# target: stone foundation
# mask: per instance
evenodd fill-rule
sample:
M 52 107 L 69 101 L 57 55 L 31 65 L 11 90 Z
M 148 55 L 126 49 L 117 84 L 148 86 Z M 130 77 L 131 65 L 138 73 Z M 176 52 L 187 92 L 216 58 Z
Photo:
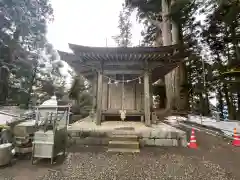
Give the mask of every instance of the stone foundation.
M 165 129 L 164 127 L 158 128 L 154 127 L 152 128 L 140 129 L 136 129 L 135 131 L 138 137 L 139 142 L 141 147 L 148 146 L 181 146 L 186 147 L 187 145 L 187 139 L 186 134 L 185 132 L 180 130 L 164 124 Z M 111 135 L 115 132 L 112 130 L 104 130 L 106 131 L 94 129 L 96 130 L 93 130 L 82 129 L 80 130 L 69 130 L 69 133 L 71 137 L 72 143 L 80 145 L 108 145 Z
M 143 138 L 139 138 L 140 145 L 141 147 L 148 146 L 180 146 L 185 147 L 187 146 L 187 142 L 186 139 L 157 139 Z M 71 140 L 73 144 L 82 145 L 101 145 L 105 146 L 108 145 L 110 138 L 108 137 L 84 137 L 86 138 L 80 137 L 72 137 Z

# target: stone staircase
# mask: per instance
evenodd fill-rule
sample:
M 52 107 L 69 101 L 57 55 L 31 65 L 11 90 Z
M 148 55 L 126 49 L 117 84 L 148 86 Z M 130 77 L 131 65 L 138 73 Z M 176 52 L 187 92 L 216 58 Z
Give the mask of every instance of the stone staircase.
M 140 152 L 138 136 L 134 130 L 134 128 L 118 128 L 113 131 L 110 137 L 110 140 L 108 146 L 108 152 L 119 152 L 126 153 L 124 152 L 135 153 Z

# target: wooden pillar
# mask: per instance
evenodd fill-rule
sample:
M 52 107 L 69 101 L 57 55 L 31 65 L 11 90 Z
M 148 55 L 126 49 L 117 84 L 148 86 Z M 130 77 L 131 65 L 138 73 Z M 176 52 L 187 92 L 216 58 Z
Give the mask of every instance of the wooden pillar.
M 93 95 L 92 106 L 92 110 L 91 115 L 92 113 L 92 118 L 94 118 L 96 113 L 97 98 L 97 81 L 98 83 L 97 78 L 97 74 L 95 73 L 94 72 L 94 76 L 92 80 L 92 91 Z
M 147 68 L 144 73 L 144 105 L 145 119 L 145 123 L 148 127 L 149 126 L 151 125 L 150 112 L 150 96 L 149 81 L 149 73 Z
M 96 123 L 97 125 L 101 125 L 102 111 L 102 98 L 103 82 L 103 76 L 102 71 L 99 71 L 98 73 L 97 88 L 97 102 L 96 117 Z
M 149 91 L 150 105 L 150 112 L 154 111 L 153 110 L 153 88 L 152 84 L 153 84 L 152 80 L 152 76 L 151 72 L 147 73 L 149 74 Z

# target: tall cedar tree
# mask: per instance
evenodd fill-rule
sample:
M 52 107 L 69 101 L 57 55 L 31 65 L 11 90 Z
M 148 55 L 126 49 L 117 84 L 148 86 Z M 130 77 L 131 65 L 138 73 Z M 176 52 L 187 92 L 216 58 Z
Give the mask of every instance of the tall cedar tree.
M 131 10 L 128 8 L 123 4 L 122 5 L 122 10 L 120 11 L 119 18 L 119 23 L 118 27 L 120 31 L 119 35 L 113 36 L 113 38 L 119 47 L 128 47 L 132 45 L 131 41 L 132 37 L 131 28 L 132 28 L 132 24 L 130 19 L 131 17 Z

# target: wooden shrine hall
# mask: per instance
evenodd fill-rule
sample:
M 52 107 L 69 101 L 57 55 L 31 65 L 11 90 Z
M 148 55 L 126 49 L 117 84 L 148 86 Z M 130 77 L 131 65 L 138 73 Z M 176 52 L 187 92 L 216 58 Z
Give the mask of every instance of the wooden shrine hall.
M 102 121 L 115 119 L 128 121 L 129 120 L 136 119 L 143 122 L 147 125 L 151 125 L 153 107 L 152 92 L 152 83 L 163 77 L 176 67 L 186 57 L 186 53 L 181 53 L 177 45 L 157 47 L 88 47 L 79 45 L 69 44 L 69 46 L 73 53 L 68 53 L 59 51 L 62 60 L 64 60 L 75 69 L 75 71 L 82 75 L 92 83 L 93 91 L 93 109 L 95 116 L 96 124 L 100 125 Z

